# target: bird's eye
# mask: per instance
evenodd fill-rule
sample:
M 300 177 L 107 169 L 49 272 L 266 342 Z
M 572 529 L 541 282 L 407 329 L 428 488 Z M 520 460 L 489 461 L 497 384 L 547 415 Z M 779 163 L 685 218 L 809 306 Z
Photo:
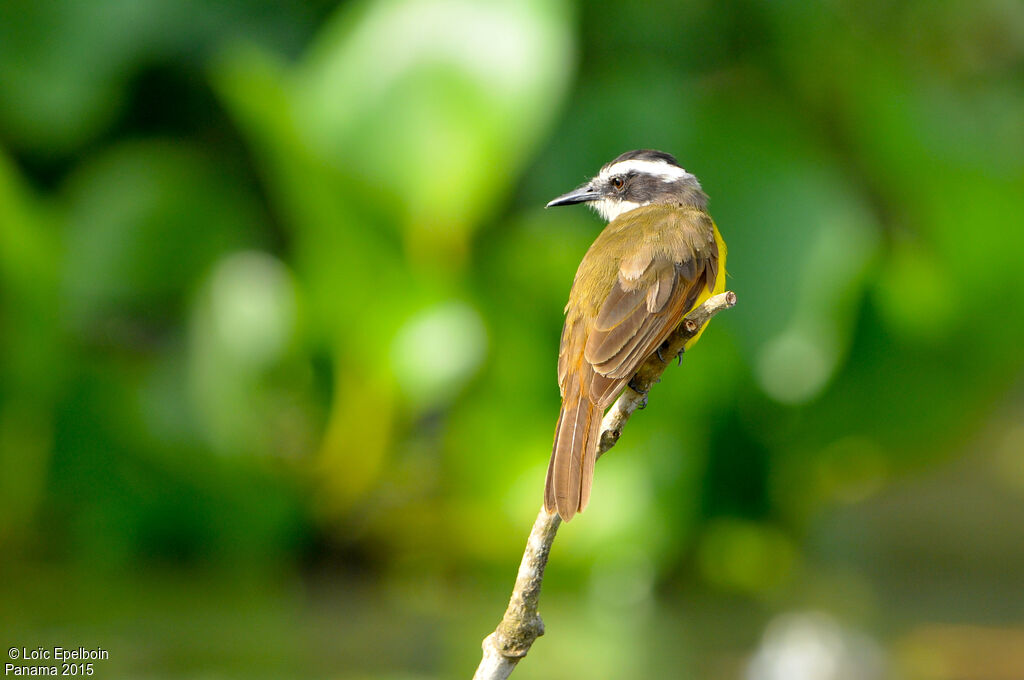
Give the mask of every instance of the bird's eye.
M 623 188 L 624 184 L 624 180 L 622 176 L 616 176 L 611 179 L 611 183 L 614 188 L 618 190 Z

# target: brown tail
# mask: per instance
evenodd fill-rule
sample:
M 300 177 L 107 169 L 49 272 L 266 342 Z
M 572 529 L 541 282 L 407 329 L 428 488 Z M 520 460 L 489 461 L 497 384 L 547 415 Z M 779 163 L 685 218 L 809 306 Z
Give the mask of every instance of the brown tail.
M 552 456 L 548 467 L 544 499 L 545 508 L 549 513 L 556 510 L 563 520 L 567 522 L 578 512 L 582 511 L 589 502 L 603 410 L 584 396 L 577 396 L 563 404 L 556 429 Z

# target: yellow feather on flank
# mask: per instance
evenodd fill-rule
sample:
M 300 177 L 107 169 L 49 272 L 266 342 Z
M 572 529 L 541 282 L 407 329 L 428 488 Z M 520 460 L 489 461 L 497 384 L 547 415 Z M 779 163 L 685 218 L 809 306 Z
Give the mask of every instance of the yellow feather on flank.
M 686 314 L 702 304 L 708 299 L 725 291 L 726 274 L 727 247 L 716 225 L 713 221 L 714 236 L 719 252 L 719 266 L 716 280 L 712 291 L 708 292 L 706 288 L 697 299 L 691 310 L 687 310 Z M 707 321 L 692 338 L 685 343 L 684 350 L 689 350 L 700 338 L 707 326 Z

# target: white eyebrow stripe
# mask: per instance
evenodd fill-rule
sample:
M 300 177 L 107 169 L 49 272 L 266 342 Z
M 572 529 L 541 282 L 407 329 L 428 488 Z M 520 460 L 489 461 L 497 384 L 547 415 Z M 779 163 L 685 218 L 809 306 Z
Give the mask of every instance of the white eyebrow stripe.
M 658 176 L 667 181 L 674 181 L 691 175 L 682 168 L 662 161 L 654 161 L 639 159 L 630 159 L 620 161 L 602 170 L 599 174 L 601 178 L 606 179 L 612 176 L 627 173 L 631 171 Z

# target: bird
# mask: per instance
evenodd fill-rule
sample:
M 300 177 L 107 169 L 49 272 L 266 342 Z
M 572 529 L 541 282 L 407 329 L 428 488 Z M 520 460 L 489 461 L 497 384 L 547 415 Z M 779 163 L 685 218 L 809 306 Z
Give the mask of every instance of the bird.
M 644 361 L 657 352 L 686 315 L 708 298 L 724 291 L 727 247 L 708 211 L 708 198 L 696 177 L 685 170 L 671 154 L 651 149 L 639 149 L 623 153 L 603 166 L 597 175 L 575 189 L 548 202 L 546 208 L 586 203 L 608 222 L 584 256 L 575 275 L 565 312 L 556 372 L 562 401 L 545 483 L 544 508 L 550 514 L 556 512 L 566 523 L 589 504 L 603 414 Z M 702 326 L 683 348 L 691 347 L 705 330 Z

